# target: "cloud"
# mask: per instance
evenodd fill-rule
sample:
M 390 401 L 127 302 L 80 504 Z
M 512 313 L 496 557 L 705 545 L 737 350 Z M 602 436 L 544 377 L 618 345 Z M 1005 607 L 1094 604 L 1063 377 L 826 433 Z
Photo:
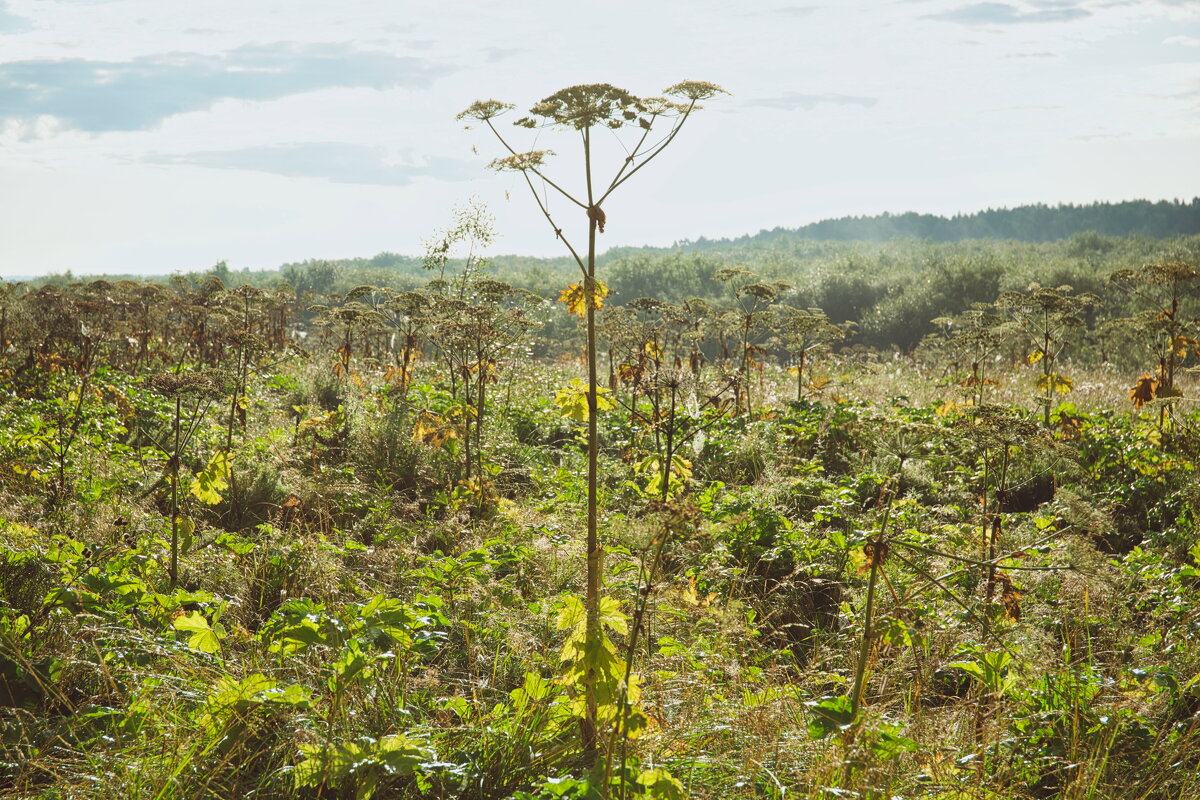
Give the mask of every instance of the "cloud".
M 1039 10 L 1026 11 L 1014 5 L 998 2 L 981 2 L 961 6 L 941 13 L 926 15 L 924 19 L 928 19 L 970 25 L 982 25 L 1028 23 L 1047 23 L 1071 21 L 1091 16 L 1091 12 L 1070 2 L 1044 2 L 1037 4 Z
M 1032 52 L 1011 53 L 1004 56 L 1004 58 L 1011 59 L 1051 59 L 1059 57 L 1056 53 L 1049 51 L 1036 51 Z
M 1168 37 L 1161 42 L 1165 45 L 1178 45 L 1190 47 L 1200 47 L 1200 38 L 1182 35 L 1178 35 Z
M 843 105 L 854 105 L 866 108 L 872 107 L 878 103 L 878 98 L 858 96 L 852 96 L 833 93 L 809 94 L 794 92 L 786 92 L 779 96 L 748 101 L 747 105 L 761 107 L 789 110 L 800 108 L 811 110 L 820 104 Z
M 527 52 L 527 48 L 515 47 L 511 48 L 501 47 L 489 47 L 484 49 L 485 61 L 490 64 L 497 63 Z
M 389 158 L 386 148 L 333 142 L 315 142 L 261 146 L 230 150 L 156 155 L 142 159 L 148 163 L 262 172 L 290 177 L 324 179 L 337 183 L 400 186 L 408 185 L 417 177 L 428 177 L 448 181 L 466 180 L 478 177 L 480 173 L 478 165 L 458 159 L 431 157 L 420 163 L 398 163 Z
M 745 13 L 746 15 L 773 16 L 780 16 L 797 18 L 809 16 L 823 7 L 815 5 L 786 5 L 781 7 L 760 9 Z
M 1078 135 L 1070 137 L 1070 141 L 1078 141 L 1082 142 L 1106 140 L 1119 139 L 1127 138 L 1130 135 L 1126 133 L 1106 132 L 1091 133 L 1093 134 Z
M 346 87 L 384 89 L 399 86 L 424 87 L 448 71 L 420 59 L 400 57 L 381 51 L 358 50 L 348 45 L 278 43 L 267 45 L 248 45 L 217 55 L 186 53 L 155 54 L 117 62 L 71 59 L 0 62 L 0 123 L 31 121 L 46 115 L 58 119 L 63 127 L 95 132 L 151 129 L 170 116 L 207 109 L 222 99 L 271 100 L 315 90 Z
M 32 29 L 32 26 L 26 18 L 14 14 L 7 10 L 7 4 L 4 0 L 0 0 L 0 34 L 19 33 Z

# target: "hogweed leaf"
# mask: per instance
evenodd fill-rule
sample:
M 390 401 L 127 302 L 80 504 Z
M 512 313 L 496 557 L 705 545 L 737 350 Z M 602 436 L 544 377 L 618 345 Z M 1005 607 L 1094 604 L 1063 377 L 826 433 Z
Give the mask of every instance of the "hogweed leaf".
M 682 783 L 665 769 L 657 768 L 642 771 L 637 778 L 637 784 L 642 790 L 642 796 L 648 800 L 685 800 L 687 793 Z
M 603 307 L 603 302 L 610 290 L 602 281 L 594 281 L 590 296 L 583 284 L 571 284 L 565 289 L 561 290 L 560 296 L 557 301 L 567 305 L 568 312 L 582 318 L 586 317 L 588 305 L 595 310 L 600 311 Z
M 579 423 L 584 423 L 588 421 L 590 414 L 587 385 L 575 378 L 568 386 L 558 390 L 553 403 L 563 415 Z M 596 405 L 597 411 L 607 411 L 615 408 L 615 402 L 607 396 L 610 390 L 603 387 L 597 387 Z
M 190 488 L 190 493 L 203 503 L 207 505 L 215 505 L 221 502 L 223 498 L 222 491 L 228 488 L 228 480 L 230 473 L 230 461 L 229 454 L 224 451 L 217 451 L 210 460 L 204 470 L 196 474 L 195 479 Z
M 1069 378 L 1060 374 L 1054 373 L 1041 375 L 1036 382 L 1037 389 L 1047 394 L 1053 392 L 1064 396 L 1074 390 L 1074 382 Z
M 189 634 L 188 647 L 206 653 L 214 654 L 220 651 L 220 637 L 225 633 L 221 625 L 211 626 L 200 612 L 192 611 L 176 617 L 172 620 L 172 625 L 175 629 Z
M 1141 409 L 1144 405 L 1156 398 L 1156 392 L 1160 386 L 1159 382 L 1152 376 L 1148 374 L 1143 374 L 1129 393 L 1129 399 L 1136 409 Z

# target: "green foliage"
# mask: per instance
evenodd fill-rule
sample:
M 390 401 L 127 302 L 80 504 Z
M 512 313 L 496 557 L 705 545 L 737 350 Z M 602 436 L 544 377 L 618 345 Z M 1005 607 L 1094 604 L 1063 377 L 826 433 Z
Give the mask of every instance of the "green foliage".
M 573 380 L 570 384 L 558 390 L 554 399 L 554 404 L 563 416 L 578 423 L 586 423 L 590 415 L 590 400 L 587 387 L 580 380 Z M 602 387 L 597 387 L 595 400 L 597 411 L 610 411 L 616 407 L 612 399 L 606 396 L 609 390 Z
M 990 692 L 997 695 L 1002 694 L 1015 685 L 1016 679 L 1008 674 L 1008 669 L 1013 657 L 1008 651 L 972 652 L 977 658 L 969 660 L 959 660 L 948 663 L 943 667 L 958 669 L 978 680 Z
M 809 712 L 808 734 L 815 739 L 821 739 L 831 734 L 846 730 L 854 723 L 855 716 L 852 699 L 848 696 L 831 696 L 805 703 Z
M 567 634 L 559 656 L 562 670 L 560 681 L 577 693 L 590 684 L 594 689 L 598 720 L 603 724 L 615 724 L 623 714 L 624 730 L 633 735 L 645 724 L 645 715 L 631 708 L 641 696 L 636 677 L 626 682 L 625 663 L 607 633 L 627 634 L 629 617 L 619 610 L 619 602 L 609 597 L 601 598 L 598 617 L 604 633 L 598 638 L 588 637 L 587 613 L 583 603 L 578 597 L 569 596 L 563 599 L 555 619 L 555 627 Z M 581 693 L 574 706 L 576 715 L 583 718 L 585 712 L 584 700 Z
M 395 734 L 379 738 L 363 737 L 333 745 L 301 745 L 300 751 L 304 759 L 295 768 L 293 773 L 296 787 L 322 789 L 328 786 L 348 786 L 355 800 L 371 800 L 383 783 L 412 776 L 418 766 L 431 758 L 431 754 L 422 742 L 402 734 Z

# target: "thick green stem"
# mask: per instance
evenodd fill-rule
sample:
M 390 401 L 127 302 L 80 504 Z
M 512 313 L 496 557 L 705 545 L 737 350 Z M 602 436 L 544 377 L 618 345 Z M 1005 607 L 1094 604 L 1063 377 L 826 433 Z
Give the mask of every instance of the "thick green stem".
M 883 558 L 873 555 L 871 561 L 868 591 L 864 613 L 864 628 L 860 648 L 852 694 L 852 716 L 856 719 L 861 704 L 864 687 L 866 668 L 869 657 L 873 633 L 872 628 L 873 609 L 879 566 Z
M 588 480 L 586 592 L 585 597 L 586 621 L 586 647 L 588 652 L 596 652 L 600 646 L 602 635 L 599 611 L 602 577 L 603 552 L 598 535 L 598 381 L 595 314 L 595 290 L 597 215 L 589 213 L 588 245 L 585 280 L 588 389 Z M 581 727 L 582 741 L 585 763 L 595 763 L 598 739 L 596 681 L 594 669 L 589 669 L 585 683 L 585 716 Z M 583 137 L 589 209 L 592 201 L 590 138 L 585 129 Z
M 746 315 L 743 333 L 742 344 L 741 375 L 746 404 L 745 409 L 746 413 L 750 414 L 752 410 L 750 386 L 749 365 L 749 348 L 750 332 L 752 320 L 752 313 Z
M 890 520 L 892 494 L 887 491 L 883 514 L 877 538 L 865 546 L 864 550 L 870 561 L 870 569 L 867 598 L 864 613 L 864 629 L 860 648 L 852 694 L 852 717 L 856 719 L 860 707 L 865 686 L 866 667 L 868 663 L 873 635 L 873 620 L 874 602 L 878 576 L 889 546 L 884 539 Z
M 799 362 L 797 368 L 797 402 L 801 402 L 803 399 L 803 376 L 805 368 L 805 360 L 806 352 L 801 350 L 799 357 Z
M 172 477 L 171 522 L 171 550 L 169 575 L 170 579 L 170 588 L 175 589 L 178 577 L 179 503 L 179 482 L 181 423 L 181 399 L 177 395 L 175 403 L 173 451 L 170 458 Z
M 670 408 L 666 433 L 666 454 L 665 463 L 661 466 L 663 479 L 661 493 L 661 500 L 665 503 L 668 499 L 674 456 L 676 397 L 676 388 L 672 384 L 670 399 Z

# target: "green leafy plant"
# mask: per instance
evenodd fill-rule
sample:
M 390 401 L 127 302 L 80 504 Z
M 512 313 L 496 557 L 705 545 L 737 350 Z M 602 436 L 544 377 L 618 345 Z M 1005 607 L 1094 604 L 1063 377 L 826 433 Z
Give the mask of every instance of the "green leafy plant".
M 181 515 L 181 490 L 180 477 L 184 454 L 199 428 L 204 417 L 217 398 L 219 390 L 217 382 L 209 375 L 197 372 L 172 372 L 154 376 L 150 383 L 154 390 L 173 400 L 173 411 L 170 431 L 165 441 L 157 443 L 160 450 L 167 454 L 166 476 L 170 487 L 170 515 L 171 533 L 169 570 L 170 584 L 173 589 L 178 580 L 180 550 L 189 547 L 196 523 Z M 217 471 L 223 470 L 227 473 L 227 460 L 219 459 L 216 467 L 203 479 L 196 481 L 203 500 L 210 497 L 218 480 Z
M 357 800 L 371 800 L 382 785 L 389 781 L 412 777 L 419 765 L 431 759 L 431 752 L 422 741 L 404 734 L 395 734 L 377 738 L 361 737 L 331 745 L 302 745 L 300 751 L 304 759 L 292 770 L 297 789 L 313 788 L 323 792 L 327 787 L 343 788 Z

